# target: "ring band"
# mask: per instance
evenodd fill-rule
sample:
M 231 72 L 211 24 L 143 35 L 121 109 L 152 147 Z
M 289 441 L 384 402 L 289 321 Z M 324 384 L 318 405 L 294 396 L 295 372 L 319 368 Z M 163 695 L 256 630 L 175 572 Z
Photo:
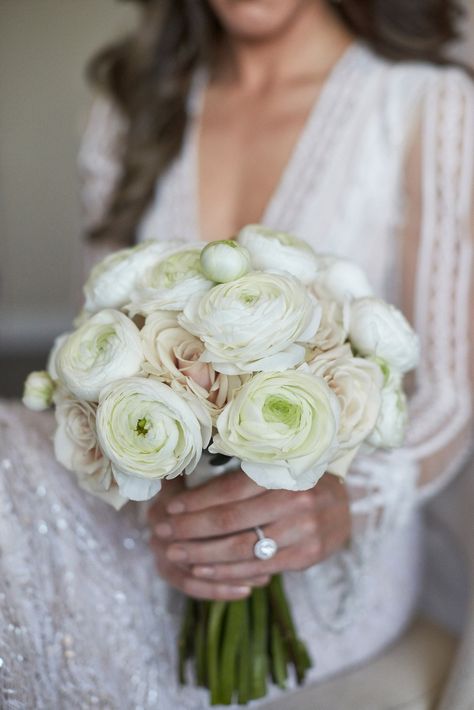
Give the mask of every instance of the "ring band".
M 258 539 L 254 546 L 254 554 L 256 558 L 264 561 L 273 558 L 278 550 L 278 546 L 275 540 L 264 535 L 263 530 L 259 527 L 255 527 L 254 529 L 257 535 Z

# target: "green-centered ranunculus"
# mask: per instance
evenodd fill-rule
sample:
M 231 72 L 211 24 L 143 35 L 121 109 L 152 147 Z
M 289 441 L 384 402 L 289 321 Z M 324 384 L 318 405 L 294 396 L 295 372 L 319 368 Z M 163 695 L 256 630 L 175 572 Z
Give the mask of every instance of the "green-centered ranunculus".
M 109 385 L 102 391 L 97 412 L 97 434 L 101 448 L 112 464 L 112 471 L 121 495 L 132 500 L 147 500 L 160 490 L 162 479 L 175 477 L 183 472 L 192 473 L 210 439 L 211 424 L 209 415 L 199 400 L 189 393 L 184 396 L 175 392 L 167 385 L 153 378 L 134 377 L 120 380 Z
M 337 398 L 323 378 L 299 371 L 288 371 L 280 373 L 260 373 L 254 376 L 238 390 L 219 416 L 216 423 L 217 433 L 209 450 L 240 458 L 244 472 L 258 484 L 266 488 L 279 488 L 291 490 L 305 490 L 312 487 L 324 473 L 329 462 L 337 450 L 337 434 L 339 426 L 340 408 Z
M 121 312 L 111 309 L 106 309 L 94 315 L 67 337 L 60 347 L 55 357 L 55 369 L 59 379 L 77 398 L 97 402 L 102 387 L 117 379 L 134 375 L 139 372 L 144 358 L 139 330 L 131 320 Z
M 177 248 L 177 243 L 159 241 L 151 241 L 136 246 L 120 250 L 109 255 L 94 266 L 84 286 L 85 304 L 85 312 L 93 313 L 105 308 L 120 308 L 130 301 L 132 292 L 140 282 L 146 270 Z
M 190 297 L 197 293 L 203 293 L 212 287 L 213 283 L 202 273 L 200 259 L 202 245 L 198 246 L 191 244 L 185 247 L 181 247 L 162 259 L 146 270 L 133 292 L 127 309 L 131 315 L 140 314 L 146 316 L 158 310 L 166 310 L 181 311 Z
M 206 293 L 193 298 L 186 304 L 183 313 L 177 318 L 181 326 L 204 341 L 205 349 L 200 358 L 202 362 L 211 362 L 215 370 L 227 374 L 238 374 L 259 371 L 281 371 L 302 363 L 306 354 L 304 344 L 313 338 L 319 326 L 321 311 L 318 303 L 298 280 L 289 274 L 252 272 L 237 280 L 216 286 Z

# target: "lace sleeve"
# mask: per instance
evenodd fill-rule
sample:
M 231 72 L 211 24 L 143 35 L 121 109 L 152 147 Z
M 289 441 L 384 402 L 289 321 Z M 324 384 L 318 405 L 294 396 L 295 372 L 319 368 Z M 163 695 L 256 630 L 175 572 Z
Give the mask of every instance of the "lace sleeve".
M 409 148 L 405 173 L 406 212 L 403 230 L 401 306 L 420 335 L 422 355 L 419 368 L 415 374 L 409 405 L 409 426 L 404 447 L 394 452 L 381 452 L 358 460 L 352 483 L 365 491 L 356 496 L 354 512 L 368 513 L 378 507 L 380 515 L 386 520 L 403 519 L 405 510 L 417 500 L 432 496 L 451 479 L 468 456 L 472 443 L 472 412 L 474 360 L 474 300 L 473 277 L 474 193 L 474 88 L 467 76 L 457 69 L 445 69 L 434 74 L 426 89 L 413 138 Z

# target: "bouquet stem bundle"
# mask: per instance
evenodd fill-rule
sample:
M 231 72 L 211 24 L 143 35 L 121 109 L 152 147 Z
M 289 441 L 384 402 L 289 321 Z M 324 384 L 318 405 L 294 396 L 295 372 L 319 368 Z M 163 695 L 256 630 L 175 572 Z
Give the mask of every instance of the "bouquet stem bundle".
M 209 690 L 211 705 L 229 705 L 235 702 L 244 706 L 249 701 L 266 696 L 269 676 L 282 690 L 286 688 L 289 671 L 292 667 L 298 684 L 303 683 L 307 671 L 312 664 L 304 643 L 298 638 L 283 586 L 281 575 L 274 575 L 267 586 L 253 589 L 251 596 L 247 599 L 229 602 L 188 599 L 179 640 L 178 676 L 180 684 L 186 684 L 188 664 L 193 666 L 194 683 Z

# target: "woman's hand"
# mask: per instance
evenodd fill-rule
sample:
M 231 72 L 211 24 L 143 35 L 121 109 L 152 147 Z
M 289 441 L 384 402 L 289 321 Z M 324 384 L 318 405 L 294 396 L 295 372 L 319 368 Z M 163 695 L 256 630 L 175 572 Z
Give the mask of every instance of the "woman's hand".
M 271 574 L 287 570 L 303 570 L 323 560 L 344 546 L 350 536 L 351 523 L 347 488 L 334 476 L 326 473 L 313 489 L 302 492 L 262 489 L 241 471 L 223 475 L 196 489 L 188 490 L 173 480 L 173 489 L 168 485 L 152 508 L 150 521 L 154 526 L 154 537 L 152 542 L 160 573 L 172 584 L 182 589 L 187 595 L 217 599 L 234 599 L 247 595 L 254 584 L 265 584 Z M 257 525 L 262 527 L 266 536 L 276 540 L 279 550 L 272 559 L 264 561 L 255 558 L 253 548 L 257 538 L 254 529 Z

